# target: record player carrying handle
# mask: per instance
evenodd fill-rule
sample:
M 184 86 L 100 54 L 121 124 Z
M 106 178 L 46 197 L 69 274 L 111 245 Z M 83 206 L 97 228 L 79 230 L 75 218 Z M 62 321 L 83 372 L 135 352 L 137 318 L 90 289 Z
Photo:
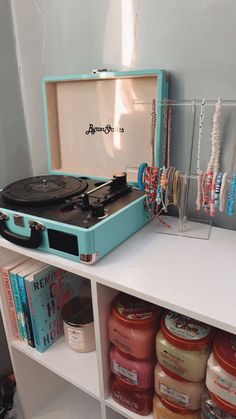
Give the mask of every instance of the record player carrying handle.
M 9 230 L 5 223 L 5 219 L 1 220 L 0 221 L 0 233 L 2 237 L 11 242 L 15 244 L 23 247 L 32 248 L 37 248 L 41 245 L 42 239 L 42 230 L 38 229 L 34 222 L 30 224 L 31 233 L 30 237 L 26 237 L 21 235 L 18 235 L 14 233 Z

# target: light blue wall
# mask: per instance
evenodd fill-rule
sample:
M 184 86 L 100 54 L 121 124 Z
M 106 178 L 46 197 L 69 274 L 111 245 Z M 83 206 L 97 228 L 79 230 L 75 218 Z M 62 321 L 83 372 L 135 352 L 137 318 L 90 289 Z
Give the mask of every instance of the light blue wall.
M 0 188 L 11 181 L 21 177 L 29 176 L 32 172 L 29 154 L 27 138 L 25 127 L 18 75 L 11 15 L 10 10 L 10 3 L 7 1 L 0 1 Z
M 235 23 L 236 11 L 236 0 L 79 0 L 12 0 L 14 24 L 22 74 L 21 81 L 26 114 L 33 169 L 35 174 L 47 172 L 47 166 L 41 93 L 41 76 L 46 75 L 57 75 L 89 72 L 94 68 L 106 67 L 116 70 L 129 69 L 162 68 L 171 73 L 171 97 L 177 99 L 208 98 L 215 99 L 219 96 L 225 99 L 236 99 L 236 27 Z M 236 218 L 217 217 L 215 223 L 233 228 L 236 224 Z M 183 152 L 175 139 L 174 155 L 179 158 Z

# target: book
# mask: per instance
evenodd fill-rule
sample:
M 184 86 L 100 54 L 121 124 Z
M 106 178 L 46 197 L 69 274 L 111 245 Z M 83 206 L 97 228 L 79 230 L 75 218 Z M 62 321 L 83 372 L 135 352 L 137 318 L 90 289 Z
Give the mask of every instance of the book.
M 74 297 L 79 294 L 80 286 L 80 277 L 53 266 L 48 265 L 45 267 L 29 275 L 25 279 L 25 283 L 27 294 L 32 324 L 35 343 L 35 347 L 39 352 L 43 352 L 55 342 L 63 335 L 63 323 L 61 314 L 61 310 L 64 304 Z
M 23 313 L 21 300 L 19 290 L 17 276 L 20 272 L 36 263 L 35 259 L 27 258 L 27 260 L 21 264 L 14 268 L 10 270 L 10 278 L 11 284 L 14 300 L 17 317 L 19 331 L 23 341 L 27 342 L 28 344 L 28 337 L 24 318 Z
M 11 325 L 12 337 L 17 340 L 21 340 L 21 335 L 19 330 L 18 321 L 15 304 L 11 283 L 10 276 L 10 271 L 20 265 L 27 260 L 26 259 L 26 258 L 21 256 L 17 256 L 17 257 L 14 255 L 12 260 L 8 260 L 7 264 L 6 264 L 1 267 L 1 274 L 4 292 L 6 301 L 9 318 L 10 324 Z
M 17 274 L 17 279 L 19 294 L 21 302 L 21 307 L 22 311 L 20 314 L 21 317 L 23 317 L 26 330 L 27 337 L 27 341 L 30 346 L 35 347 L 33 332 L 32 325 L 29 308 L 27 295 L 25 285 L 25 278 L 30 274 L 42 268 L 47 264 L 44 263 L 39 261 L 35 261 L 35 263 L 31 265 Z

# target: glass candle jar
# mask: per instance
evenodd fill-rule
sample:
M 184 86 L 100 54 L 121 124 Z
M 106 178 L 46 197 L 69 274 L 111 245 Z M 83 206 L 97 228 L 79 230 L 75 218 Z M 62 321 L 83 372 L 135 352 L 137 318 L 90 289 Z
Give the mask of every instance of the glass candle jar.
M 121 380 L 127 383 L 136 386 L 137 390 L 142 390 L 149 389 L 153 388 L 154 376 L 154 370 L 156 359 L 154 358 L 142 359 L 138 359 L 134 358 L 130 355 L 119 350 L 119 348 L 112 346 L 110 350 L 110 362 L 111 370 L 115 375 L 119 376 Z
M 168 371 L 159 364 L 157 364 L 155 368 L 155 390 L 158 395 L 172 401 L 177 405 L 182 406 L 191 410 L 199 410 L 201 406 L 202 395 L 204 387 L 204 381 L 200 382 L 190 382 L 183 379 L 172 372 Z
M 188 381 L 195 382 L 203 381 L 206 370 L 207 362 L 211 349 L 211 345 L 214 334 L 214 329 L 210 326 L 190 318 L 174 312 L 168 312 L 162 317 L 161 324 L 161 330 L 158 332 L 156 340 L 156 350 L 158 361 L 163 367 Z
M 153 356 L 155 349 L 155 336 L 160 326 L 161 308 L 155 305 L 129 295 L 121 293 L 115 299 L 112 304 L 112 312 L 108 320 L 109 340 L 120 349 L 136 358 L 143 359 Z
M 236 419 L 236 415 L 232 413 L 230 406 L 228 404 L 221 401 L 215 397 L 211 394 L 205 389 L 202 400 L 202 409 L 201 418 L 204 419 Z
M 192 411 L 189 409 L 182 407 L 179 406 L 175 404 L 171 401 L 163 398 L 159 398 L 156 394 L 153 401 L 153 409 L 154 419 L 201 419 L 200 412 L 201 411 Z
M 213 352 L 210 357 L 208 361 L 206 380 L 206 385 L 209 391 L 219 398 L 228 403 L 232 405 L 231 411 L 236 415 L 236 336 L 232 334 L 226 332 L 220 331 L 216 336 L 214 340 L 213 347 Z
M 134 412 L 140 415 L 145 416 L 149 414 L 152 410 L 153 390 L 149 390 L 143 391 L 145 390 L 138 391 L 136 387 L 128 384 L 123 381 L 117 376 L 113 376 L 111 380 L 111 390 L 112 398 L 118 403 L 129 410 Z
M 75 297 L 63 306 L 62 310 L 62 314 L 66 344 L 73 350 L 79 352 L 89 352 L 95 350 L 95 337 L 92 306 L 92 301 L 90 297 Z

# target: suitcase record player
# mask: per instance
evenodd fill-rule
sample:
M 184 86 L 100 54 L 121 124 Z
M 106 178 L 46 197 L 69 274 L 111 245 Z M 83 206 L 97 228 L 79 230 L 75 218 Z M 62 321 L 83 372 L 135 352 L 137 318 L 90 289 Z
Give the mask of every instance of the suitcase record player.
M 149 221 L 144 205 L 144 192 L 138 189 L 136 174 L 127 178 L 126 167 L 138 167 L 144 161 L 150 164 L 152 157 L 152 148 L 150 143 L 152 104 L 154 99 L 157 104 L 157 121 L 155 133 L 155 144 L 156 164 L 161 165 L 163 129 L 163 106 L 158 107 L 158 102 L 168 97 L 168 80 L 164 70 L 146 70 L 114 73 L 106 72 L 88 75 L 56 77 L 47 77 L 43 79 L 43 89 L 46 135 L 48 151 L 49 174 L 19 180 L 4 187 L 0 193 L 0 234 L 6 239 L 20 246 L 35 248 L 62 256 L 75 261 L 92 264 L 105 255 Z

